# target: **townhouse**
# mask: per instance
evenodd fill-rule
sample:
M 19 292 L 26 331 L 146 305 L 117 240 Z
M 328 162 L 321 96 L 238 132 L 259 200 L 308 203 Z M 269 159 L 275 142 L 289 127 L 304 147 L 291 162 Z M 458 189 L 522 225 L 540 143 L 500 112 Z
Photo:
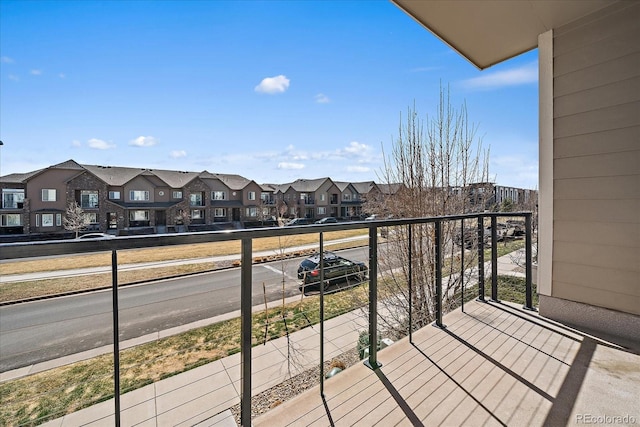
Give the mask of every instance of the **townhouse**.
M 64 228 L 64 219 L 69 205 L 75 203 L 81 207 L 88 223 L 86 231 L 97 231 L 120 235 L 216 230 L 223 229 L 275 225 L 277 218 L 306 218 L 310 220 L 332 217 L 348 220 L 363 219 L 371 210 L 381 214 L 385 204 L 406 187 L 401 184 L 378 184 L 373 181 L 355 182 L 334 181 L 328 177 L 313 179 L 300 179 L 286 184 L 260 184 L 239 175 L 214 173 L 80 164 L 71 160 L 36 171 L 0 177 L 2 204 L 0 208 L 0 235 L 27 235 L 33 237 L 65 237 L 72 234 Z M 478 193 L 480 188 L 488 188 L 489 197 L 479 197 L 474 202 L 492 203 L 510 196 L 515 202 L 531 197 L 531 191 L 483 183 L 470 185 L 472 195 Z

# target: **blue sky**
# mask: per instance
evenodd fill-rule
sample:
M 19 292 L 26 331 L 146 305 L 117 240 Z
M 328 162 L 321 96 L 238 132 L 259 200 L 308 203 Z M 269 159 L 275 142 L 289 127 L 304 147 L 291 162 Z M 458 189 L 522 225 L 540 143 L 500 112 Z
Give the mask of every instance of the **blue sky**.
M 78 163 L 241 174 L 260 183 L 284 183 L 300 178 L 330 177 L 340 181 L 378 180 L 383 165 L 382 147 L 388 151 L 397 134 L 401 116 L 413 103 L 422 117 L 435 113 L 441 83 L 450 87 L 454 107 L 466 102 L 470 122 L 476 123 L 484 147 L 491 150 L 490 173 L 500 185 L 537 188 L 538 158 L 537 50 L 481 72 L 388 1 L 16 1 L 0 0 L 0 138 L 4 143 L 0 153 L 0 175 L 30 171 L 74 158 Z

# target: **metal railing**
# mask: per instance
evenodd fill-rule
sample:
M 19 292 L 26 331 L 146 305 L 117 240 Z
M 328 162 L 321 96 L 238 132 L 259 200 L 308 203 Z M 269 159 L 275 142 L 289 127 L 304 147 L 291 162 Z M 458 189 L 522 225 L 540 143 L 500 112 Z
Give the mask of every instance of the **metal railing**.
M 242 425 L 251 426 L 252 375 L 252 264 L 254 239 L 317 233 L 319 237 L 320 275 L 320 391 L 324 394 L 324 377 L 322 367 L 324 363 L 324 272 L 324 232 L 364 229 L 368 230 L 369 287 L 368 292 L 368 328 L 369 340 L 368 357 L 364 363 L 373 370 L 382 365 L 377 362 L 378 314 L 378 259 L 379 231 L 393 227 L 407 227 L 408 251 L 409 325 L 408 336 L 412 340 L 412 287 L 414 276 L 412 245 L 418 225 L 429 224 L 433 225 L 435 252 L 435 327 L 446 328 L 443 322 L 443 253 L 442 228 L 445 223 L 459 223 L 463 249 L 465 244 L 465 222 L 477 220 L 477 251 L 478 301 L 485 301 L 485 219 L 491 221 L 491 301 L 498 301 L 498 278 L 497 249 L 498 245 L 497 218 L 525 217 L 525 269 L 526 295 L 524 308 L 534 310 L 532 302 L 532 214 L 528 212 L 508 213 L 482 213 L 424 218 L 396 219 L 317 225 L 225 231 L 120 237 L 112 239 L 78 240 L 0 244 L 0 260 L 13 260 L 45 256 L 80 254 L 105 251 L 111 251 L 112 290 L 113 354 L 115 425 L 120 426 L 120 388 L 118 280 L 118 251 L 125 250 L 200 243 L 240 241 L 241 347 L 241 393 L 240 416 Z M 461 274 L 465 270 L 464 248 L 461 252 Z M 464 275 L 462 275 L 462 308 L 464 312 Z

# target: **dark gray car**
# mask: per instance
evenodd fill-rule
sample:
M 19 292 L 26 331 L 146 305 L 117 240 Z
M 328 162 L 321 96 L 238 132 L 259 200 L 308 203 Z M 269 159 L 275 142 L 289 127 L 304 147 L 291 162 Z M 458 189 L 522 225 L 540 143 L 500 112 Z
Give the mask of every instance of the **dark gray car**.
M 349 285 L 362 283 L 367 278 L 368 268 L 363 262 L 352 261 L 337 255 L 331 252 L 324 252 L 324 274 L 325 284 L 328 285 L 345 282 Z M 299 286 L 300 290 L 319 290 L 320 286 L 320 255 L 316 254 L 302 261 L 298 269 L 297 276 L 303 283 Z

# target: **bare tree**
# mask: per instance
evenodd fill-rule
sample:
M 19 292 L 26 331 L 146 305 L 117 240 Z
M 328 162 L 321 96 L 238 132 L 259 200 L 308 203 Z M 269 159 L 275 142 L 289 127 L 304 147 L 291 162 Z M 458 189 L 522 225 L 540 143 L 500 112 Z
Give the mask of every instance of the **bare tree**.
M 476 137 L 477 126 L 469 123 L 465 104 L 457 109 L 450 104 L 449 90 L 441 87 L 438 107 L 434 117 L 420 118 L 415 106 L 409 108 L 404 123 L 402 117 L 397 138 L 393 141 L 390 154 L 385 156 L 385 164 L 379 179 L 389 187 L 399 185 L 400 189 L 393 194 L 383 195 L 367 202 L 366 211 L 399 217 L 422 217 L 441 216 L 480 210 L 477 197 L 488 190 L 483 188 L 488 185 L 488 150 L 484 150 L 480 139 Z M 435 230 L 433 224 L 412 225 L 411 249 L 409 246 L 409 227 L 405 226 L 387 230 L 387 245 L 382 246 L 378 257 L 382 279 L 386 314 L 382 320 L 388 332 L 398 328 L 406 331 L 408 312 L 409 274 L 408 269 L 410 253 L 412 267 L 413 327 L 421 327 L 433 321 L 435 316 Z M 460 222 L 443 222 L 442 227 L 442 244 L 449 261 L 443 284 L 444 307 L 452 303 L 453 295 L 460 290 L 459 250 L 465 250 L 454 244 L 455 233 L 460 233 Z M 470 256 L 465 259 L 465 264 L 473 262 Z
M 83 231 L 89 224 L 89 220 L 85 215 L 84 211 L 78 203 L 74 202 L 70 202 L 67 207 L 63 221 L 63 223 L 65 230 L 72 231 L 75 233 L 75 238 L 78 238 L 80 231 Z

